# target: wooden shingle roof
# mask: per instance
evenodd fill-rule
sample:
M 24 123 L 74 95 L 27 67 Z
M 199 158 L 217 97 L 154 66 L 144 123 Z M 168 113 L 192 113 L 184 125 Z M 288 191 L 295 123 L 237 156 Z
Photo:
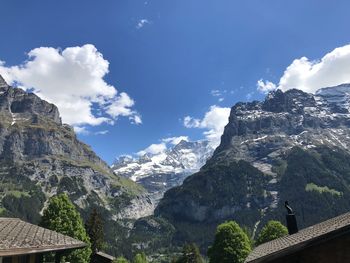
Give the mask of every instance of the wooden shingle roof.
M 85 247 L 85 243 L 75 239 L 47 229 L 28 223 L 16 218 L 0 218 L 0 256 L 4 256 L 26 254 L 46 252 Z
M 347 213 L 301 230 L 297 233 L 273 240 L 269 242 L 264 243 L 257 247 L 250 253 L 245 262 L 248 263 L 261 263 L 265 262 L 288 255 L 301 250 L 306 247 L 314 245 L 328 240 L 333 238 L 350 232 L 350 213 Z

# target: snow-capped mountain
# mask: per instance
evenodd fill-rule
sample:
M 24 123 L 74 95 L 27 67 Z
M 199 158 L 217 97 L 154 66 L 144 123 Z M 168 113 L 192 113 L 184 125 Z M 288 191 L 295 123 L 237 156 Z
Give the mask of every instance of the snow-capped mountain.
M 163 193 L 168 189 L 175 186 L 180 185 L 187 176 L 198 171 L 212 155 L 214 149 L 208 141 L 196 141 L 192 142 L 183 140 L 173 147 L 161 153 L 155 154 L 145 154 L 137 158 L 127 155 L 119 157 L 112 166 L 112 168 L 115 174 L 129 178 L 145 187 L 149 192 L 153 194 L 153 198 L 157 200 L 162 197 Z
M 297 214 L 298 226 L 305 227 L 349 211 L 350 203 L 350 84 L 345 84 L 334 87 L 323 88 L 313 94 L 294 89 L 285 91 L 277 90 L 268 94 L 264 101 L 242 102 L 236 103 L 231 109 L 228 123 L 221 138 L 221 142 L 211 157 L 200 171 L 190 176 L 179 186 L 167 191 L 155 210 L 155 217 L 164 218 L 171 222 L 176 228 L 175 243 L 185 242 L 191 228 L 190 236 L 192 241 L 205 248 L 213 241 L 205 237 L 214 235 L 217 224 L 232 219 L 254 231 L 272 219 L 281 221 L 285 220 L 284 201 L 289 200 Z

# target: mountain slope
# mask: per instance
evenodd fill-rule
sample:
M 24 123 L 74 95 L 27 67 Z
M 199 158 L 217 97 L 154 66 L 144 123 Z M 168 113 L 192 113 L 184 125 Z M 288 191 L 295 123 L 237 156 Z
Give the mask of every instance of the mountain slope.
M 276 218 L 284 222 L 285 210 L 282 203 L 288 199 L 297 212 L 299 226 L 303 227 L 350 210 L 350 171 L 348 163 L 350 156 L 350 120 L 349 105 L 350 84 L 336 87 L 321 89 L 314 95 L 305 93 L 299 90 L 291 90 L 284 92 L 278 90 L 269 94 L 263 102 L 238 103 L 232 107 L 230 116 L 219 146 L 215 151 L 213 156 L 199 172 L 187 178 L 182 185 L 166 192 L 155 212 L 156 216 L 165 218 L 173 224 L 177 231 L 172 242 L 176 244 L 193 241 L 201 245 L 204 250 L 210 243 L 216 225 L 223 221 L 232 219 L 249 228 L 253 234 L 267 219 Z
M 193 142 L 182 140 L 175 146 L 163 152 L 156 154 L 144 154 L 138 158 L 134 158 L 130 156 L 122 156 L 111 166 L 115 174 L 124 177 L 129 178 L 141 185 L 151 193 L 150 197 L 153 203 L 157 204 L 159 200 L 163 195 L 165 191 L 173 187 L 180 185 L 186 177 L 198 171 L 211 156 L 214 150 L 208 141 L 199 141 Z
M 38 223 L 40 219 L 40 213 L 49 197 L 62 192 L 66 192 L 85 218 L 93 207 L 97 207 L 103 215 L 106 225 L 106 233 L 110 252 L 115 251 L 121 253 L 123 244 L 122 237 L 127 235 L 129 229 L 128 222 L 152 212 L 154 206 L 149 198 L 146 190 L 141 186 L 126 178 L 115 175 L 108 165 L 97 156 L 89 146 L 79 141 L 71 127 L 62 123 L 56 106 L 41 99 L 37 96 L 19 89 L 8 86 L 0 75 L 0 216 L 19 217 L 34 223 Z M 120 239 L 116 239 L 117 235 L 121 235 Z

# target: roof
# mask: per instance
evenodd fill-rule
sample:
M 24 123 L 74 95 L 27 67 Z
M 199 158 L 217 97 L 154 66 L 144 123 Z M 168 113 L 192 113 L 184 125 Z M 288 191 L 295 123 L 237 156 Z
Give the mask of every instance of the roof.
M 85 243 L 62 234 L 28 223 L 16 218 L 0 218 L 0 256 L 18 255 L 61 250 L 86 247 Z
M 108 259 L 112 261 L 116 258 L 112 256 L 103 252 L 99 251 L 95 253 L 97 255 L 104 258 Z
M 273 240 L 265 243 L 257 247 L 250 253 L 245 262 L 248 263 L 261 263 L 284 256 L 291 254 L 304 248 L 310 246 L 323 242 L 336 237 L 350 232 L 350 213 L 346 213 L 339 216 L 320 223 L 301 230 L 297 233 Z

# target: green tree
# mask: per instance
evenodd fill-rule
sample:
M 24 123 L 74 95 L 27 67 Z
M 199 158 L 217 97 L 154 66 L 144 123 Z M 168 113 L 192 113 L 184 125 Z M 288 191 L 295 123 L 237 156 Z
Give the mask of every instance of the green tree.
M 260 232 L 258 238 L 257 236 L 256 244 L 259 245 L 266 242 L 282 237 L 288 234 L 288 230 L 283 224 L 278 221 L 271 220 L 264 226 Z
M 133 260 L 132 262 L 135 263 L 148 263 L 146 255 L 142 252 L 140 255 L 140 253 L 136 254 L 136 255 Z
M 203 263 L 203 260 L 200 254 L 198 247 L 193 243 L 191 244 L 186 244 L 184 245 L 181 257 L 174 262 L 178 263 Z
M 251 250 L 250 242 L 247 236 L 237 223 L 233 221 L 229 221 L 219 225 L 217 228 L 213 245 L 208 249 L 208 255 L 210 263 L 243 263 L 246 258 Z
M 74 238 L 84 242 L 88 245 L 86 248 L 73 251 L 63 255 L 64 259 L 69 262 L 80 263 L 88 263 L 91 255 L 90 241 L 85 229 L 82 219 L 79 213 L 71 202 L 66 194 L 61 194 L 50 198 L 48 206 L 43 213 L 41 224 L 44 227 Z
M 119 257 L 112 262 L 114 263 L 129 263 L 129 261 L 125 258 L 121 256 L 122 257 Z
M 91 244 L 91 248 L 93 252 L 94 253 L 103 249 L 104 245 L 104 237 L 103 222 L 101 216 L 98 212 L 96 208 L 94 208 L 89 217 L 86 223 L 86 230 L 89 236 Z

